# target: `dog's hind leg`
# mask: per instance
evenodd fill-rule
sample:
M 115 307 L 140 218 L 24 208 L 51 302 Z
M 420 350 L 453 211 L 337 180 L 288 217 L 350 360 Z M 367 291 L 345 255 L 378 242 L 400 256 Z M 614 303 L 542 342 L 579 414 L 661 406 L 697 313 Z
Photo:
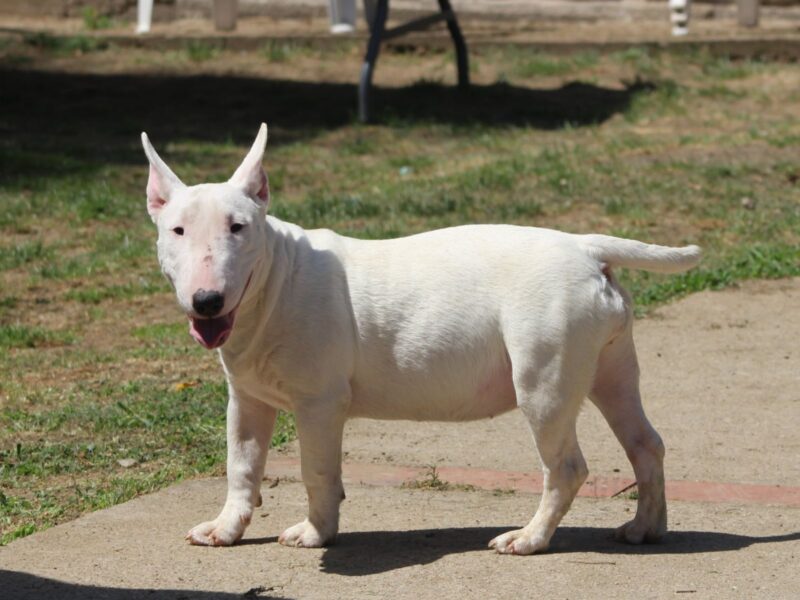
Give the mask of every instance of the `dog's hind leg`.
M 591 380 L 591 371 L 585 373 L 582 369 L 566 369 L 570 357 L 556 352 L 541 369 L 536 365 L 514 366 L 514 381 L 518 404 L 530 424 L 541 460 L 544 477 L 543 494 L 535 516 L 524 528 L 505 533 L 493 539 L 488 545 L 500 553 L 515 554 L 529 554 L 546 550 L 557 526 L 568 510 L 576 494 L 588 475 L 588 470 L 577 440 L 575 425 L 580 406 L 587 393 Z M 575 354 L 584 355 L 582 350 Z
M 635 518 L 618 529 L 616 535 L 618 540 L 636 544 L 657 541 L 665 534 L 667 526 L 667 515 L 665 495 L 663 463 L 665 451 L 661 438 L 647 419 L 642 406 L 639 389 L 639 370 L 632 335 L 632 328 L 630 322 L 623 333 L 607 345 L 601 352 L 590 398 L 597 406 L 609 424 L 625 451 L 633 467 L 638 487 L 638 504 Z

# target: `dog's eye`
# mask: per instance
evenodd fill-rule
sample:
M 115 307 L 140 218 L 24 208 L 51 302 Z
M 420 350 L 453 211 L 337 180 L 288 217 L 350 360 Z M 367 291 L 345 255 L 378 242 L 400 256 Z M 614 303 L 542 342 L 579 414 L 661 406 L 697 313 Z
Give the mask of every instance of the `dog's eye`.
M 171 230 L 178 236 L 183 236 L 184 234 L 184 229 L 181 227 L 176 227 Z
M 230 232 L 234 234 L 235 234 L 241 231 L 244 227 L 244 225 L 239 223 L 233 223 L 230 227 Z

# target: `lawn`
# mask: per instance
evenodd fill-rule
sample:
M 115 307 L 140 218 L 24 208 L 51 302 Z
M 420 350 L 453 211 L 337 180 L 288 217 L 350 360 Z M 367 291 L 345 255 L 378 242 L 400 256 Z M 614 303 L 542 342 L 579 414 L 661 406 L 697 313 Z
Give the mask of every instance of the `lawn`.
M 0 129 L 0 497 L 0 544 L 186 478 L 224 474 L 224 384 L 216 357 L 193 342 L 156 263 L 154 229 L 145 211 L 146 164 L 137 135 L 145 128 L 163 157 L 187 183 L 226 179 L 239 163 L 263 119 L 271 125 L 266 164 L 271 179 L 273 214 L 308 227 L 328 227 L 356 237 L 386 238 L 462 223 L 506 222 L 617 235 L 666 244 L 699 243 L 707 252 L 702 268 L 674 278 L 625 272 L 641 312 L 690 292 L 729 286 L 745 278 L 800 276 L 800 72 L 794 64 L 731 60 L 696 51 L 675 54 L 634 49 L 608 54 L 547 55 L 517 47 L 486 47 L 472 52 L 474 88 L 464 95 L 454 91 L 452 57 L 448 52 L 400 50 L 383 55 L 377 74 L 376 124 L 356 123 L 354 82 L 361 50 L 349 43 L 325 52 L 299 44 L 269 43 L 259 52 L 233 52 L 198 42 L 168 52 L 119 47 L 92 39 L 39 36 L 0 38 Z M 291 418 L 284 415 L 272 444 L 279 445 L 294 437 Z

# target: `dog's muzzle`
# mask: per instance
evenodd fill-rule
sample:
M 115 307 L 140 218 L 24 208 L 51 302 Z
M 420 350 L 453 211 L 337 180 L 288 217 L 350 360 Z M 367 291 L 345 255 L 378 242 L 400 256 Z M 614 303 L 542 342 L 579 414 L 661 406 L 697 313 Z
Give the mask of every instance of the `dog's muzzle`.
M 249 286 L 252 276 L 252 272 L 247 281 L 241 296 L 235 307 L 225 315 L 207 318 L 199 317 L 189 317 L 190 323 L 189 331 L 191 336 L 203 346 L 208 349 L 220 348 L 228 340 L 233 328 L 237 311 Z M 199 315 L 212 315 L 218 313 L 224 304 L 224 296 L 218 292 L 208 292 L 204 290 L 200 290 L 193 295 L 193 307 Z

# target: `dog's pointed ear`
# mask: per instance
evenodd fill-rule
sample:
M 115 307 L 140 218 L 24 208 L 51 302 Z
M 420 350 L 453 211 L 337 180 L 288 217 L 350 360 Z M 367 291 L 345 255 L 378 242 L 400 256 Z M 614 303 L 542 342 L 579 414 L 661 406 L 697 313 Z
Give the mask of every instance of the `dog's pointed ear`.
M 141 136 L 143 148 L 150 164 L 149 176 L 147 186 L 147 208 L 152 220 L 156 222 L 160 210 L 169 202 L 170 198 L 176 191 L 185 187 L 181 181 L 159 156 L 150 142 L 147 134 L 143 132 Z
M 245 158 L 228 182 L 240 188 L 250 197 L 267 207 L 270 199 L 268 179 L 262 165 L 263 157 L 267 141 L 267 125 L 262 123 L 253 145 Z

